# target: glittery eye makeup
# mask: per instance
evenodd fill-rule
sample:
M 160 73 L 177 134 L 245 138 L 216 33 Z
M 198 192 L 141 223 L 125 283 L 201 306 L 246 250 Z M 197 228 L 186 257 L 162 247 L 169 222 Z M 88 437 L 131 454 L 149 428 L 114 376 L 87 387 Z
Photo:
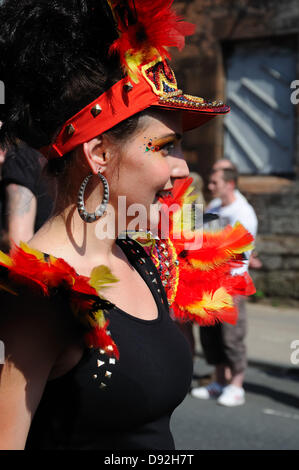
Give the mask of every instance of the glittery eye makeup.
M 159 138 L 159 139 L 156 138 L 152 139 L 148 139 L 146 144 L 145 145 L 145 152 L 162 152 L 162 156 L 163 155 L 167 156 L 171 150 L 172 150 L 179 144 L 182 137 L 178 134 L 171 134 L 171 135 Z

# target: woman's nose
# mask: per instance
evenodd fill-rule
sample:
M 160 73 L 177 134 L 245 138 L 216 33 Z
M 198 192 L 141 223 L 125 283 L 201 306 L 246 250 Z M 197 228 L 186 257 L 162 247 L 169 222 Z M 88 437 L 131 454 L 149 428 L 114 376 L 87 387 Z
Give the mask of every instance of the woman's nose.
M 174 158 L 174 160 L 172 164 L 171 173 L 171 177 L 176 178 L 185 178 L 189 176 L 189 170 L 188 166 L 186 162 L 183 158 Z

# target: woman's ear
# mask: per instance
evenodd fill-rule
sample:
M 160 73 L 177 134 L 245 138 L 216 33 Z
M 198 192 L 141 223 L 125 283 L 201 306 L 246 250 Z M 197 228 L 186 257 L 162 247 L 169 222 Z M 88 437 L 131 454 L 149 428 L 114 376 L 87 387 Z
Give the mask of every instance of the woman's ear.
M 107 165 L 109 152 L 108 152 L 102 136 L 99 136 L 87 142 L 83 143 L 82 148 L 83 154 L 90 169 L 93 174 L 98 174 L 98 172 L 104 173 Z

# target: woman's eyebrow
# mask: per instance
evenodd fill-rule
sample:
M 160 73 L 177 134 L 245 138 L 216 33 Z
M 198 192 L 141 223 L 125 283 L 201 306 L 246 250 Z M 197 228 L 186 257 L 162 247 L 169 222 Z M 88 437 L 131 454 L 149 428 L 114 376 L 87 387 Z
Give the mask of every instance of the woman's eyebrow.
M 158 137 L 159 141 L 161 139 L 163 139 L 171 137 L 176 137 L 177 140 L 181 140 L 182 139 L 182 135 L 178 133 L 171 133 Z

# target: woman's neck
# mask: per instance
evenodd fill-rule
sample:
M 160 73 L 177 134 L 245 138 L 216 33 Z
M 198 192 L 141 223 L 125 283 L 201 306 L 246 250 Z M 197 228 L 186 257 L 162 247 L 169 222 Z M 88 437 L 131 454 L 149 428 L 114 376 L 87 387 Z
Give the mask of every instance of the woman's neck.
M 34 236 L 30 241 L 29 245 L 41 251 L 49 253 L 56 257 L 61 257 L 71 264 L 72 263 L 87 266 L 94 266 L 100 264 L 104 264 L 110 266 L 114 258 L 119 254 L 119 249 L 115 243 L 117 236 L 117 230 L 114 235 L 112 230 L 108 232 L 107 228 L 114 224 L 114 221 L 109 220 L 109 214 L 105 215 L 97 221 L 93 223 L 86 223 L 82 221 L 75 205 L 72 205 L 59 214 L 51 218 Z

